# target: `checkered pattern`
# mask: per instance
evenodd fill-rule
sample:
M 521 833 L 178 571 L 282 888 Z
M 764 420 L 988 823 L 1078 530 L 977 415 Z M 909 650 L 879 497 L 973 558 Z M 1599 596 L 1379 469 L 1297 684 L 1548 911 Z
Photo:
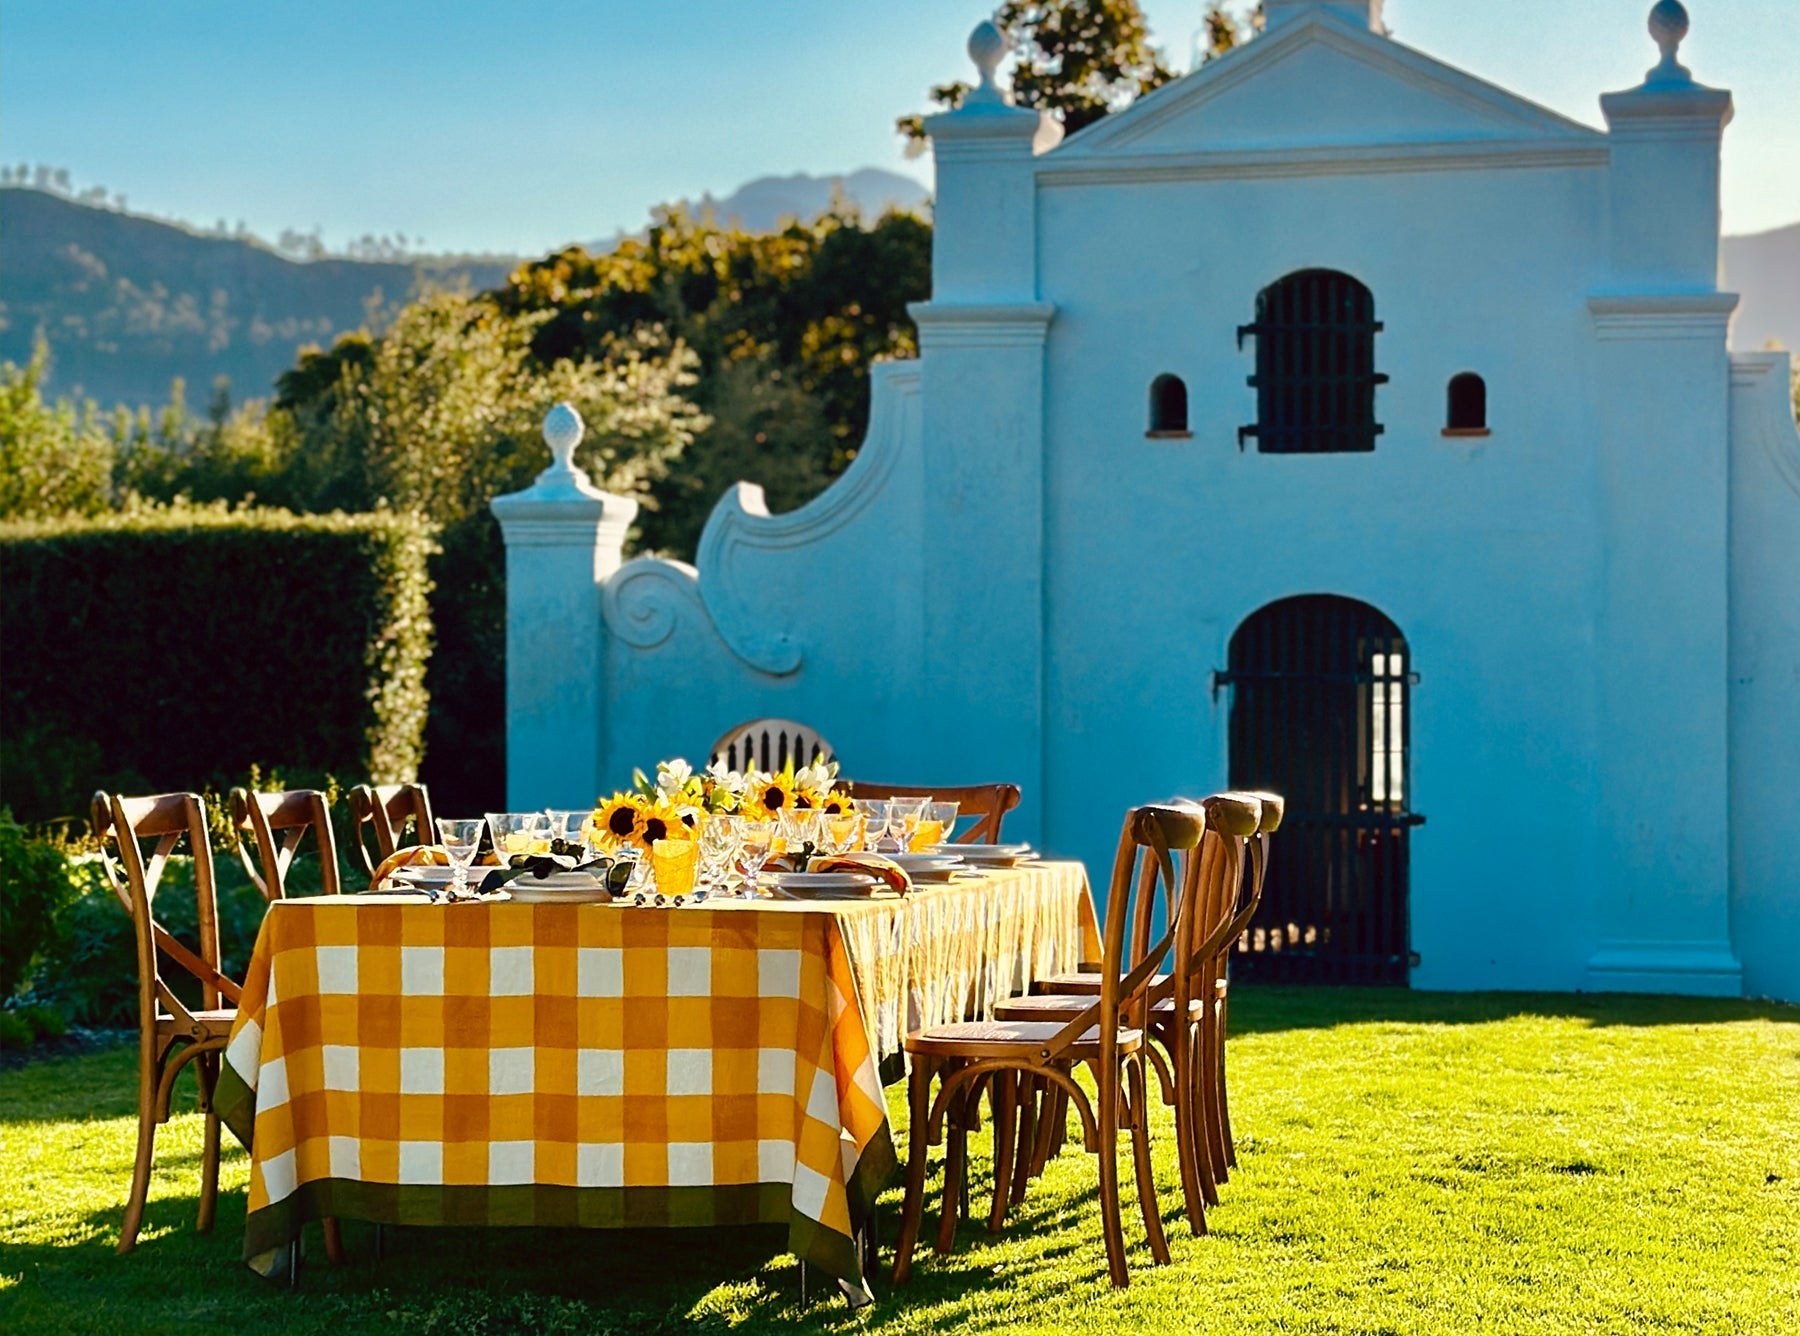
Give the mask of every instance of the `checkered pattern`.
M 843 935 L 833 915 L 502 903 L 449 905 L 334 897 L 276 902 L 267 914 L 248 972 L 219 1095 L 220 1113 L 251 1152 L 246 1255 L 264 1270 L 304 1219 L 333 1214 L 401 1223 L 686 1224 L 788 1222 L 795 1252 L 857 1285 L 852 1228 L 895 1163 L 878 1076 Z

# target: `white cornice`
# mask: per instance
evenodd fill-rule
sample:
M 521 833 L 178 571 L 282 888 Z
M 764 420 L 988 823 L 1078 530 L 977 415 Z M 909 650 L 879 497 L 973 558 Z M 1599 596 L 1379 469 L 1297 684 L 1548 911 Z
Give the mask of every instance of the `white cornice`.
M 1035 171 L 1041 187 L 1061 187 L 1160 181 L 1196 181 L 1251 178 L 1316 177 L 1380 173 L 1549 168 L 1604 168 L 1610 159 L 1605 141 L 1590 142 L 1531 139 L 1402 142 L 1370 145 L 1315 146 L 1174 154 L 1109 155 L 1091 158 L 1064 158 L 1052 153 L 1038 160 Z
M 1592 293 L 1587 300 L 1598 339 L 1609 340 L 1714 339 L 1724 346 L 1729 320 L 1739 301 L 1737 293 Z
M 942 347 L 1042 347 L 1056 310 L 1053 303 L 975 304 L 928 302 L 909 304 L 908 309 L 919 329 L 921 353 Z

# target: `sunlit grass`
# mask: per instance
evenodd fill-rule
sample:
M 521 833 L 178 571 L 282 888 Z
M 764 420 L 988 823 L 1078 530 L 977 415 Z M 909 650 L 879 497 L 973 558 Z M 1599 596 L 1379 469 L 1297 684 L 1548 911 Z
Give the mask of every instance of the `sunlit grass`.
M 133 1256 L 113 1255 L 132 1154 L 133 1050 L 46 1062 L 0 1076 L 0 1331 L 582 1331 L 818 1326 L 900 1332 L 970 1327 L 1067 1332 L 1134 1330 L 1333 1333 L 1800 1332 L 1800 1008 L 1670 999 L 1241 989 L 1230 1056 L 1240 1162 L 1203 1241 L 1187 1235 L 1170 1154 L 1159 1173 L 1176 1264 L 1154 1269 L 1128 1214 L 1134 1283 L 1123 1293 L 1108 1288 L 1096 1225 L 1091 1161 L 1072 1144 L 1000 1236 L 966 1223 L 949 1259 L 923 1251 L 907 1287 L 880 1290 L 874 1313 L 853 1318 L 832 1298 L 799 1308 L 797 1265 L 758 1234 L 406 1229 L 377 1264 L 366 1225 L 345 1227 L 356 1262 L 333 1269 L 313 1236 L 299 1293 L 261 1282 L 240 1264 L 246 1159 L 228 1155 L 216 1233 L 193 1232 L 200 1122 L 182 1114 L 164 1132 L 145 1231 Z M 985 1195 L 985 1137 L 978 1138 L 977 1197 Z M 898 1192 L 883 1205 L 891 1238 Z

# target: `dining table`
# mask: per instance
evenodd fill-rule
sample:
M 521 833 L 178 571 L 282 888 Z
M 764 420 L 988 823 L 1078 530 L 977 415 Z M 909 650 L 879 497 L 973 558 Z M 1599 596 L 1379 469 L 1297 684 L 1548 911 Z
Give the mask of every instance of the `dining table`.
M 853 1305 L 868 1301 L 863 1251 L 876 1197 L 897 1164 L 882 1085 L 900 1075 L 907 1031 L 955 1020 L 988 1018 L 995 1003 L 1099 953 L 1091 895 L 1081 863 L 1043 859 L 916 886 L 911 894 L 795 899 L 709 897 L 696 905 L 529 903 L 500 895 L 453 902 L 382 893 L 285 899 L 270 905 L 252 952 L 213 1107 L 251 1156 L 244 1260 L 262 1275 L 280 1274 L 306 1221 L 333 1217 L 394 1225 L 526 1225 L 604 1228 L 785 1225 L 788 1250 L 838 1282 Z

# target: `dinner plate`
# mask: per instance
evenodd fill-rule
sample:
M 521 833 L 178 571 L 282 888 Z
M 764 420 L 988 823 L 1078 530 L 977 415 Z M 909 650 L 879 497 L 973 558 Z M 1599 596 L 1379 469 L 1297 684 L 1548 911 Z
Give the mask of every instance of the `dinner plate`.
M 967 865 L 961 856 L 947 853 L 906 853 L 887 855 L 915 881 L 948 881 L 960 870 L 965 869 Z
M 512 900 L 522 903 L 550 903 L 559 904 L 608 902 L 612 898 L 602 884 L 583 874 L 585 885 L 554 885 L 554 878 L 539 883 L 525 877 L 508 884 L 504 890 Z
M 448 866 L 421 864 L 395 869 L 391 876 L 393 880 L 404 881 L 423 886 L 439 887 L 449 885 L 454 879 L 454 869 Z M 472 882 L 478 882 L 484 869 L 470 868 L 469 877 Z
M 936 845 L 931 852 L 939 854 L 953 854 L 972 860 L 979 857 L 1016 857 L 1034 855 L 1033 851 L 1028 843 L 1000 844 L 966 843 Z
M 860 891 L 875 886 L 879 879 L 871 874 L 853 872 L 833 871 L 829 872 L 782 872 L 774 875 L 773 882 L 779 889 L 793 891 L 804 890 L 813 891 Z

